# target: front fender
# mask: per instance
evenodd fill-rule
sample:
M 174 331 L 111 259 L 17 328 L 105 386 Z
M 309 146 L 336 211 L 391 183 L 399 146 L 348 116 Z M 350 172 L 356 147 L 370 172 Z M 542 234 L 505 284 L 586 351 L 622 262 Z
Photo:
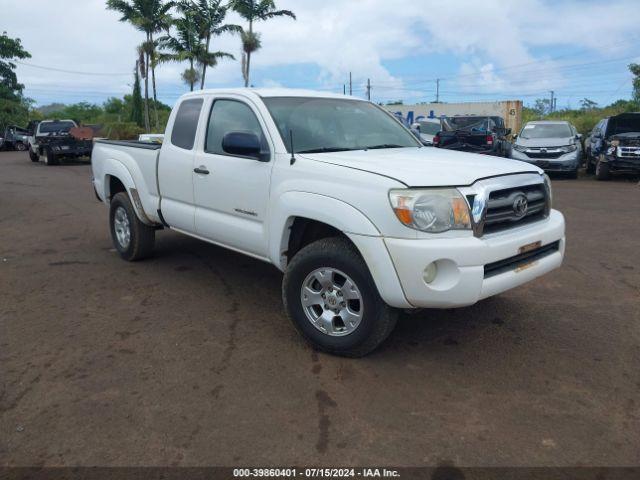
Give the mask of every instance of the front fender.
M 286 267 L 287 261 L 286 252 L 288 248 L 290 229 L 296 217 L 300 217 L 321 222 L 340 230 L 353 242 L 365 261 L 381 296 L 386 303 L 394 307 L 405 308 L 411 307 L 405 296 L 396 272 L 379 230 L 367 216 L 352 205 L 332 197 L 306 192 L 287 192 L 279 197 L 271 209 L 269 252 L 271 262 L 283 271 Z

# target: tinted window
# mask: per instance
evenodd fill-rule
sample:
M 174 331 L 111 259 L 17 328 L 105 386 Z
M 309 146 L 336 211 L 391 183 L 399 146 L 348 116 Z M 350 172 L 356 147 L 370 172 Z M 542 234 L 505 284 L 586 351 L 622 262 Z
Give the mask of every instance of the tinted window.
M 173 127 L 171 137 L 171 143 L 176 146 L 190 151 L 193 148 L 198 122 L 199 117 L 203 102 L 202 98 L 197 99 L 189 99 L 182 102 L 177 113 Z
M 222 142 L 223 138 L 227 133 L 234 132 L 247 132 L 254 133 L 260 140 L 263 152 L 268 150 L 267 144 L 260 125 L 254 113 L 249 106 L 241 102 L 232 100 L 216 100 L 212 108 L 208 126 L 205 150 L 210 153 L 226 155 L 222 147 Z

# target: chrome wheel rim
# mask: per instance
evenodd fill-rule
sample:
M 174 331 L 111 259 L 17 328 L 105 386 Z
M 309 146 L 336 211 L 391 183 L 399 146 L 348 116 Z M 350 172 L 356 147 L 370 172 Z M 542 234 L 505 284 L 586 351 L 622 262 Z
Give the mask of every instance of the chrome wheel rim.
M 354 332 L 362 321 L 364 307 L 360 290 L 354 281 L 347 275 L 339 270 L 329 267 L 322 267 L 311 272 L 304 280 L 301 290 L 301 301 L 306 317 L 316 329 L 330 336 L 345 336 Z
M 129 246 L 131 237 L 129 217 L 126 211 L 122 206 L 117 206 L 114 216 L 114 227 L 116 238 L 120 247 L 126 250 Z

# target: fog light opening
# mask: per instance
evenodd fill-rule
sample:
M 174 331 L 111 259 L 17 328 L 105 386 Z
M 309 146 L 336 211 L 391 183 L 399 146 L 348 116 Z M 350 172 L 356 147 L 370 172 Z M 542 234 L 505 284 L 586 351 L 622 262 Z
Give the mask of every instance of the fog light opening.
M 437 264 L 434 262 L 432 262 L 425 267 L 423 274 L 423 279 L 426 284 L 429 284 L 433 282 L 437 276 L 438 270 Z

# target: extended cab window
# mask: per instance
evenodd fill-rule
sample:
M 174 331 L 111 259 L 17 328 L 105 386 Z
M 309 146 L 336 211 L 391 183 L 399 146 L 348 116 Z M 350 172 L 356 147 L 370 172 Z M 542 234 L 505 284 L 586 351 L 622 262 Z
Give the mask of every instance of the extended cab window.
M 212 108 L 209 121 L 207 134 L 205 151 L 209 153 L 227 155 L 222 148 L 222 140 L 227 133 L 236 132 L 250 132 L 255 134 L 259 138 L 264 152 L 268 151 L 266 140 L 258 120 L 254 113 L 249 106 L 239 101 L 231 100 L 216 100 Z
M 198 121 L 203 102 L 202 98 L 196 99 L 188 99 L 182 102 L 177 112 L 171 135 L 171 143 L 176 146 L 187 150 L 191 150 L 194 144 Z

